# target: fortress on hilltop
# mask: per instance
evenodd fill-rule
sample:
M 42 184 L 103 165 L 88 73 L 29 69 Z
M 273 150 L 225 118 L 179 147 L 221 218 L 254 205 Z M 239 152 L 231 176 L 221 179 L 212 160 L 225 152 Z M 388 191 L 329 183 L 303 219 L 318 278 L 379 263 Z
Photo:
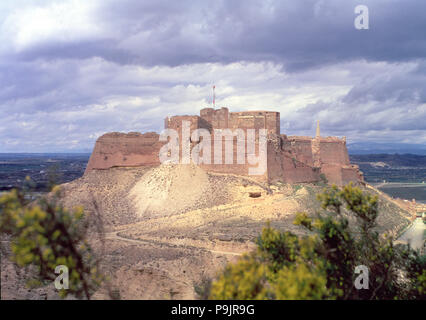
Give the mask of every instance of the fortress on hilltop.
M 180 130 L 182 125 L 182 121 L 190 121 L 190 132 L 196 129 L 205 129 L 211 132 L 215 129 L 228 129 L 232 130 L 241 129 L 245 132 L 249 129 L 267 129 L 266 162 L 266 170 L 264 174 L 250 177 L 266 182 L 272 183 L 276 182 L 291 183 L 316 182 L 326 179 L 330 183 L 343 185 L 351 181 L 356 182 L 363 182 L 363 176 L 358 167 L 350 163 L 346 145 L 346 138 L 330 137 L 321 137 L 319 123 L 317 123 L 316 137 L 300 136 L 288 136 L 280 133 L 280 112 L 258 111 L 231 112 L 226 108 L 215 109 L 211 108 L 205 108 L 200 111 L 200 116 L 175 116 L 165 118 L 165 128 Z M 160 164 L 159 157 L 160 149 L 168 142 L 160 141 L 160 135 L 154 132 L 149 132 L 144 134 L 133 132 L 127 134 L 114 132 L 105 134 L 98 138 L 86 169 L 86 173 L 96 169 L 106 169 L 114 167 L 156 166 Z M 240 175 L 248 175 L 248 169 L 253 166 L 246 162 L 238 165 L 237 160 L 237 137 L 224 137 L 233 141 L 234 162 L 230 164 L 203 163 L 199 165 L 206 171 Z M 257 151 L 259 141 L 258 136 L 255 141 Z M 198 143 L 190 141 L 191 148 Z M 212 146 L 215 140 L 212 138 Z

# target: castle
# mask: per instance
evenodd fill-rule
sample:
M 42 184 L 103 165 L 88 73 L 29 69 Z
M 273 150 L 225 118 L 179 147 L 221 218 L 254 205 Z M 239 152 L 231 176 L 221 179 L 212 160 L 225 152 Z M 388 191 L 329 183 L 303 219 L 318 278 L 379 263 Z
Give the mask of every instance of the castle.
M 266 129 L 267 133 L 266 152 L 266 169 L 264 174 L 252 177 L 264 182 L 272 183 L 276 182 L 291 183 L 317 182 L 326 179 L 329 183 L 333 183 L 341 186 L 351 181 L 356 182 L 364 182 L 363 176 L 358 167 L 350 163 L 346 145 L 346 138 L 328 137 L 321 137 L 318 123 L 315 137 L 299 136 L 289 136 L 280 133 L 280 112 L 262 111 L 230 112 L 227 108 L 214 109 L 210 108 L 205 108 L 200 111 L 200 116 L 174 116 L 165 118 L 165 128 L 179 130 L 183 121 L 189 121 L 191 132 L 196 129 L 205 129 L 211 132 L 214 129 L 241 129 L 245 131 L 249 129 Z M 87 166 L 86 173 L 96 169 L 107 169 L 113 167 L 155 166 L 160 164 L 159 154 L 160 150 L 167 142 L 160 141 L 160 135 L 154 132 L 149 132 L 144 134 L 133 132 L 127 134 L 114 132 L 105 134 L 97 139 L 94 149 Z M 234 162 L 230 164 L 203 163 L 199 164 L 205 171 L 241 175 L 247 175 L 250 165 L 246 163 L 236 163 L 234 155 Z M 237 149 L 237 141 L 233 137 L 227 138 L 232 140 L 234 154 Z M 191 147 L 195 146 L 195 142 L 191 142 Z

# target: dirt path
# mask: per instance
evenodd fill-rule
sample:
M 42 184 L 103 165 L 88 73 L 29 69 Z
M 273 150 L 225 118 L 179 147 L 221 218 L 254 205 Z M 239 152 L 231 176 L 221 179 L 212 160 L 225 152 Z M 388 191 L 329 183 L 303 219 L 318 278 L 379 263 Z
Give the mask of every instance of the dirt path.
M 426 230 L 426 226 L 423 222 L 421 218 L 417 218 L 413 223 L 401 236 L 398 240 L 399 241 L 406 243 L 410 243 L 411 247 L 414 249 L 421 249 L 424 245 L 424 230 Z
M 114 240 L 123 241 L 131 243 L 138 245 L 148 245 L 165 246 L 171 248 L 196 249 L 195 250 L 207 251 L 214 254 L 225 255 L 241 256 L 243 254 L 239 253 L 226 251 L 222 251 L 214 250 L 203 247 L 192 246 L 186 245 L 179 245 L 162 241 L 151 240 L 147 239 L 134 239 L 123 237 L 118 234 L 121 232 L 129 230 L 129 229 L 111 232 L 105 234 L 105 240 Z

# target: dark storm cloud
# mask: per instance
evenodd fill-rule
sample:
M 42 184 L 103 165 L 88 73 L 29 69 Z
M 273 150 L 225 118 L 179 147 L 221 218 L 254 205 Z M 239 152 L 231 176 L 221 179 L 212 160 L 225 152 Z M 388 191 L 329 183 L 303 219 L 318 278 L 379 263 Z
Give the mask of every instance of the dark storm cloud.
M 363 79 L 363 82 L 353 87 L 343 100 L 344 103 L 359 104 L 364 104 L 370 101 L 381 102 L 379 101 L 393 100 L 400 103 L 426 103 L 426 73 L 424 69 L 425 62 L 417 65 L 409 72 L 403 74 L 388 72 L 374 75 L 374 76 Z
M 139 4 L 135 1 L 127 1 L 124 6 L 116 5 L 104 8 L 111 15 L 110 20 L 116 22 L 121 33 L 130 32 L 133 36 L 131 45 L 122 40 L 115 44 L 129 48 L 134 53 L 138 52 L 137 62 L 144 64 L 159 64 L 176 65 L 187 63 L 212 61 L 226 63 L 243 60 L 251 61 L 272 60 L 284 64 L 288 70 L 292 70 L 360 58 L 375 61 L 404 61 L 409 59 L 424 58 L 426 53 L 426 20 L 423 15 L 426 10 L 426 3 L 412 0 L 404 1 L 389 1 L 385 0 L 363 1 L 370 9 L 371 28 L 367 32 L 354 29 L 354 8 L 361 2 L 333 0 L 326 1 L 312 0 L 303 1 L 215 1 L 209 5 L 190 2 L 169 5 L 169 1 L 163 1 L 157 6 Z M 126 20 L 122 21 L 123 13 Z
M 90 150 L 97 136 L 109 131 L 159 131 L 165 116 L 175 114 L 194 114 L 211 102 L 211 85 L 217 84 L 217 103 L 233 110 L 254 109 L 280 110 L 283 134 L 314 134 L 315 120 L 319 119 L 325 135 L 345 135 L 352 141 L 377 140 L 426 143 L 426 18 L 426 2 L 411 0 L 381 0 L 225 1 L 136 1 L 87 1 L 79 0 L 53 1 L 24 1 L 0 2 L 0 151 L 33 151 Z M 354 29 L 354 7 L 359 4 L 367 5 L 370 13 L 370 30 Z
M 39 45 L 34 45 L 19 53 L 22 59 L 41 58 L 86 58 L 96 56 L 119 63 L 148 65 L 177 65 L 201 62 L 220 62 L 227 63 L 244 60 L 251 61 L 273 61 L 284 64 L 289 71 L 342 61 L 365 59 L 373 61 L 402 61 L 426 57 L 426 21 L 424 17 L 426 2 L 413 0 L 398 1 L 378 0 L 365 0 L 362 4 L 369 6 L 370 18 L 370 30 L 359 31 L 354 28 L 354 8 L 361 2 L 354 0 L 255 1 L 214 1 L 209 2 L 183 1 L 145 1 L 127 0 L 101 2 L 93 16 L 94 22 L 103 28 L 102 33 L 90 39 L 68 43 L 47 41 Z
M 305 130 L 318 119 L 323 123 L 323 127 L 329 134 L 344 135 L 348 132 L 355 131 L 366 134 L 371 130 L 384 132 L 393 131 L 392 137 L 396 140 L 401 137 L 396 132 L 403 131 L 410 132 L 424 143 L 424 132 L 426 132 L 426 107 L 424 98 L 426 94 L 426 73 L 419 73 L 419 68 L 414 64 L 396 66 L 376 75 L 368 75 L 362 78 L 345 94 L 331 102 L 318 101 L 314 104 L 309 104 L 295 112 L 292 118 L 294 125 L 293 130 Z M 423 132 L 420 136 L 417 132 Z M 300 119 L 306 120 L 301 123 Z

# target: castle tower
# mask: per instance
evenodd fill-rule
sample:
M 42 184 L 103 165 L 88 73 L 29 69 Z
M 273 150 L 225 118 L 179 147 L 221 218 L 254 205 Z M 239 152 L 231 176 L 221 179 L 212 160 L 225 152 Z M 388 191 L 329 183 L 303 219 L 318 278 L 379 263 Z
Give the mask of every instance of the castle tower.
M 317 121 L 316 136 L 316 137 L 320 137 L 320 124 L 318 119 Z

